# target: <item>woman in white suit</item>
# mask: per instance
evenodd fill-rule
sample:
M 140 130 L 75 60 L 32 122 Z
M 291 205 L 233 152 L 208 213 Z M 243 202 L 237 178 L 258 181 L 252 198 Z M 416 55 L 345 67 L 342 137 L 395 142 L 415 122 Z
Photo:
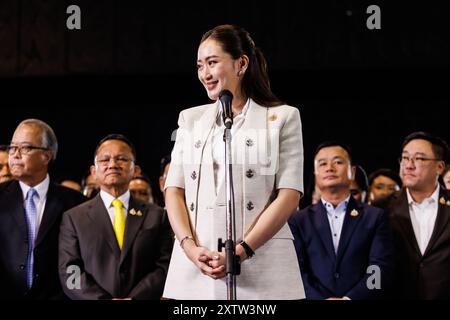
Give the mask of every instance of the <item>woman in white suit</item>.
M 180 114 L 176 141 L 172 155 L 172 160 L 166 183 L 166 205 L 171 225 L 179 242 L 174 248 L 163 296 L 172 299 L 226 299 L 225 267 L 224 253 L 217 251 L 217 238 L 226 238 L 226 222 L 223 124 L 221 107 L 217 97 L 224 88 L 233 93 L 232 111 L 234 115 L 232 133 L 233 174 L 236 210 L 236 232 L 237 238 L 236 252 L 241 262 L 241 275 L 237 276 L 237 299 L 304 299 L 304 291 L 291 233 L 286 221 L 297 208 L 303 189 L 303 150 L 300 115 L 298 109 L 285 105 L 277 99 L 271 91 L 264 56 L 255 45 L 248 32 L 237 26 L 221 25 L 203 34 L 198 50 L 197 66 L 199 79 L 213 103 L 184 110 Z

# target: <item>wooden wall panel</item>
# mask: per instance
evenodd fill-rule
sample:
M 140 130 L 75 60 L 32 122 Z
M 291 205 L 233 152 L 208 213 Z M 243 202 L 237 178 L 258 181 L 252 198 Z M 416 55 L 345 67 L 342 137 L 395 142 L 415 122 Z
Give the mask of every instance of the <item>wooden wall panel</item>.
M 19 24 L 18 19 L 19 2 L 16 0 L 2 0 L 0 3 L 0 76 L 7 76 L 14 75 L 17 70 L 18 35 L 18 28 Z
M 73 3 L 79 5 L 81 10 L 81 30 L 75 30 L 67 31 L 67 35 L 68 73 L 109 73 L 115 71 L 115 39 L 116 35 L 115 24 L 115 1 L 105 0 L 80 0 Z
M 66 16 L 66 9 L 63 1 L 29 0 L 21 0 L 21 14 L 19 18 L 21 23 L 20 40 L 20 46 L 21 50 L 19 58 L 20 63 L 19 68 L 19 74 L 24 75 L 33 75 L 44 74 L 51 75 L 63 73 L 63 69 L 65 49 L 64 35 Z

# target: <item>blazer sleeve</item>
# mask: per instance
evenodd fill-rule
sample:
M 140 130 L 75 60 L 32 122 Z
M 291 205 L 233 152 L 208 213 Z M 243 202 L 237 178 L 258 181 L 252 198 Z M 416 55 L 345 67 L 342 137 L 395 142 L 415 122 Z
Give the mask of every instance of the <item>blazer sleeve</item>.
M 184 114 L 182 111 L 179 116 L 178 123 L 178 127 L 176 135 L 176 140 L 171 155 L 171 161 L 168 174 L 164 188 L 172 187 L 185 188 L 183 165 L 185 135 L 186 137 L 187 130 L 185 125 Z
M 303 282 L 304 290 L 305 288 L 306 299 L 311 300 L 322 300 L 327 298 L 332 295 L 327 292 L 322 292 L 328 290 L 323 290 L 315 279 L 310 265 L 306 248 L 304 241 L 301 235 L 302 233 L 299 226 L 298 220 L 298 212 L 288 219 L 288 223 L 294 237 L 294 243 Z
M 303 165 L 304 159 L 302 134 L 300 113 L 298 109 L 291 107 L 286 121 L 281 129 L 279 140 L 279 166 L 276 174 L 275 189 L 287 188 L 297 190 L 303 193 Z
M 174 236 L 170 226 L 166 212 L 163 211 L 160 227 L 159 238 L 154 244 L 158 249 L 159 255 L 156 257 L 155 268 L 144 277 L 131 291 L 129 295 L 132 299 L 141 300 L 159 299 L 162 295 L 172 251 Z
M 382 212 L 377 219 L 377 224 L 375 234 L 370 249 L 368 265 L 370 267 L 375 267 L 375 272 L 371 271 L 365 274 L 362 278 L 345 296 L 346 296 L 353 300 L 355 299 L 362 300 L 387 298 L 392 285 L 394 270 L 394 246 L 388 217 L 386 213 Z M 379 281 L 380 287 L 378 288 L 369 289 L 367 282 L 375 284 Z M 379 267 L 380 273 L 377 277 L 377 271 Z
M 71 300 L 87 300 L 112 299 L 113 297 L 106 291 L 97 284 L 90 274 L 85 272 L 79 248 L 79 242 L 74 224 L 70 215 L 66 212 L 63 216 L 62 222 L 60 227 L 59 246 L 59 275 L 64 292 Z M 71 271 L 70 266 L 75 266 L 79 268 L 79 286 L 77 287 L 77 276 L 75 272 Z

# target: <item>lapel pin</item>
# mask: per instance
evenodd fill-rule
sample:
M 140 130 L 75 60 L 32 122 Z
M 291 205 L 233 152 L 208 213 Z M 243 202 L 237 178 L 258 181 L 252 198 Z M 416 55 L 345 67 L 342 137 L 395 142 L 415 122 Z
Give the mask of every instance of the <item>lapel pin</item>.
M 136 215 L 136 212 L 134 208 L 129 211 L 130 215 L 134 215 L 132 216 Z
M 350 214 L 352 217 L 357 217 L 359 214 L 359 212 L 355 209 L 353 209 Z
M 277 115 L 275 114 L 271 114 L 273 115 L 270 115 L 268 119 L 269 121 L 273 121 L 277 120 Z
M 441 197 L 439 201 L 441 203 L 439 204 L 445 205 L 446 203 L 445 198 L 443 197 Z M 447 203 L 448 205 L 448 202 Z
M 139 209 L 136 214 L 137 216 L 141 217 L 143 215 L 141 211 Z
M 449 199 L 446 203 L 447 206 L 450 206 L 450 201 Z

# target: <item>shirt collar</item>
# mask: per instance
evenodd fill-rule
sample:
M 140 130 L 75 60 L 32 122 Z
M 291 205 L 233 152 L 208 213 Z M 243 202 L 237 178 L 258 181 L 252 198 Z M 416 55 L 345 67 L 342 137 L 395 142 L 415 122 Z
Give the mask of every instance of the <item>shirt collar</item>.
M 348 197 L 338 204 L 338 205 L 335 209 L 334 207 L 331 203 L 322 198 L 321 199 L 322 204 L 323 204 L 327 211 L 328 212 L 332 211 L 330 210 L 336 211 L 340 211 L 341 208 L 345 212 L 348 205 L 350 198 L 350 194 Z
M 250 107 L 250 106 L 252 99 L 250 98 L 248 98 L 240 114 L 234 117 L 234 119 L 241 118 L 245 118 L 246 115 Z M 223 114 L 221 103 L 218 99 L 217 107 L 218 105 L 218 111 L 217 118 L 218 116 L 218 121 L 222 122 L 222 112 Z
M 103 190 L 100 191 L 100 196 L 104 204 L 107 209 L 111 208 L 113 206 L 112 203 L 116 198 L 107 192 Z M 130 192 L 128 189 L 124 194 L 120 195 L 117 199 L 121 201 L 123 206 L 124 211 L 127 211 L 129 206 L 130 196 Z
M 49 175 L 47 174 L 45 179 L 41 182 L 32 188 L 36 190 L 38 197 L 41 200 L 46 198 L 49 187 L 50 182 Z M 24 183 L 20 181 L 19 180 L 19 184 L 22 190 L 24 200 L 26 199 L 28 192 L 31 187 Z
M 440 190 L 440 187 L 438 183 L 437 186 L 435 190 L 431 196 L 427 198 L 425 198 L 423 202 L 420 204 L 415 201 L 414 200 L 410 193 L 409 189 L 407 188 L 406 187 L 407 192 L 407 196 L 408 204 L 411 205 L 415 204 L 416 205 L 420 205 L 426 203 L 430 204 L 433 203 L 438 203 L 438 199 Z

